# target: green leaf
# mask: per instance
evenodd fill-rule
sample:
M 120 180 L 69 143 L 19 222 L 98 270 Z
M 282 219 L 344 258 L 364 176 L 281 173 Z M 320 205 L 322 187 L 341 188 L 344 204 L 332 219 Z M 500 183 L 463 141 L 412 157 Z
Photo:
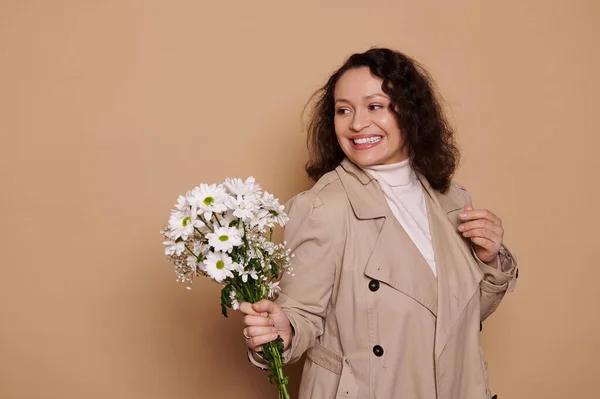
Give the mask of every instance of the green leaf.
M 231 298 L 230 297 L 230 293 L 232 289 L 232 285 L 226 285 L 221 291 L 221 308 L 222 314 L 226 317 L 228 317 L 227 312 L 227 307 L 231 308 L 232 304 Z
M 260 260 L 255 258 L 252 258 L 248 263 L 248 264 L 245 269 L 248 270 L 253 269 L 260 270 Z
M 232 285 L 230 283 L 223 288 L 222 292 L 224 295 L 225 296 L 224 301 L 227 307 L 231 307 L 232 305 L 232 301 L 230 295 L 233 289 Z
M 284 344 L 283 340 L 279 335 L 278 338 L 274 341 L 280 354 L 282 354 L 284 351 Z
M 240 263 L 241 257 L 237 248 L 234 248 L 234 249 L 231 254 L 231 259 L 232 257 L 233 262 L 238 263 Z

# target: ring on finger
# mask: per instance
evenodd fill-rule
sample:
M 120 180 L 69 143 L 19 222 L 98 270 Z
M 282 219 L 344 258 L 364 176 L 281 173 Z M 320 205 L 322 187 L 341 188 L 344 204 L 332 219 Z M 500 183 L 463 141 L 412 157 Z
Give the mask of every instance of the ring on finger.
M 243 334 L 246 339 L 250 339 L 253 337 L 248 336 L 246 330 L 246 328 L 243 329 Z

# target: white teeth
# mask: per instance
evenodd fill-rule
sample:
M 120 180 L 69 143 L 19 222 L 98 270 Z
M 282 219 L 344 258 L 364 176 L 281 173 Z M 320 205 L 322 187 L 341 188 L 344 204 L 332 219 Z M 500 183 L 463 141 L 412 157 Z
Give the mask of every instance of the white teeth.
M 380 136 L 371 136 L 373 137 L 361 138 L 357 139 L 353 139 L 353 142 L 356 144 L 363 144 L 374 143 L 380 141 L 382 137 Z

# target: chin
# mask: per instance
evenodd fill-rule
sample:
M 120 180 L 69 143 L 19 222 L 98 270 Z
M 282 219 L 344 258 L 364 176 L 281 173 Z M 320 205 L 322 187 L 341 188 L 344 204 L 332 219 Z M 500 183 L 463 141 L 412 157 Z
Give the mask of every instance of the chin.
M 358 157 L 349 157 L 350 160 L 357 165 L 363 167 L 367 167 L 379 164 L 381 163 L 381 161 L 378 157 L 366 156 L 360 156 Z
M 358 151 L 351 147 L 343 149 L 346 156 L 352 162 L 361 167 L 366 167 L 388 163 L 394 158 L 398 158 L 389 153 L 389 148 L 381 145 L 369 150 Z

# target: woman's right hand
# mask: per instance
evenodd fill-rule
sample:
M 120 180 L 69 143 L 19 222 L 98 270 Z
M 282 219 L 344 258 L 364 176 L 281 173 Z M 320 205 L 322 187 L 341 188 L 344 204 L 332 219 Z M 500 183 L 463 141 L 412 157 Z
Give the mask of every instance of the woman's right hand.
M 255 351 L 259 351 L 262 345 L 275 340 L 279 334 L 283 340 L 284 346 L 284 352 L 289 346 L 292 339 L 292 327 L 287 316 L 279 305 L 269 300 L 262 300 L 253 304 L 246 302 L 240 303 L 240 311 L 246 315 L 244 319 L 245 326 L 243 333 L 246 338 L 246 345 L 251 349 Z

